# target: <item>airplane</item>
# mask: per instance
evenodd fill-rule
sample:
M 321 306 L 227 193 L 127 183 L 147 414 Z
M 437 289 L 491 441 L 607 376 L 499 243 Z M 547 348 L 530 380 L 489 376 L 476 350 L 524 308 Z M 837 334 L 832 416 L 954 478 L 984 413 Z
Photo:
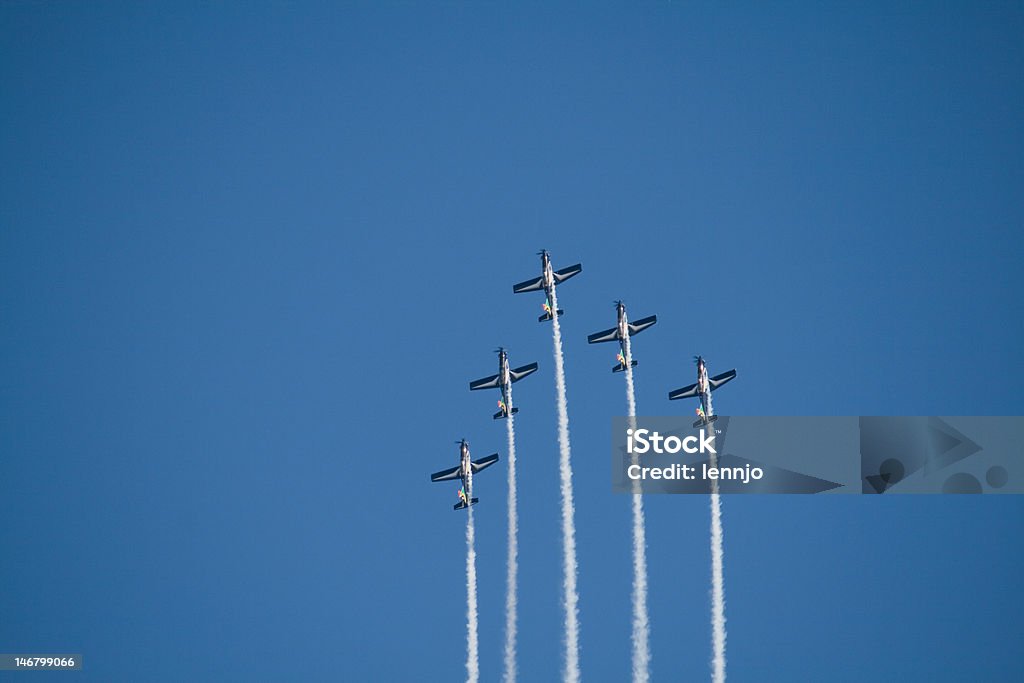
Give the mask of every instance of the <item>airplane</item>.
M 546 294 L 546 300 L 543 305 L 545 313 L 538 318 L 539 322 L 552 320 L 555 313 L 560 316 L 564 311 L 560 310 L 556 312 L 552 311 L 553 303 L 553 294 L 555 285 L 561 283 L 582 271 L 582 267 L 580 263 L 557 271 L 552 270 L 549 253 L 544 249 L 537 253 L 541 256 L 542 272 L 540 276 L 514 285 L 513 292 L 517 293 L 544 290 Z
M 477 498 L 472 497 L 472 476 L 498 461 L 499 457 L 497 453 L 486 456 L 475 461 L 470 460 L 470 453 L 468 444 L 464 438 L 457 444 L 460 444 L 460 464 L 455 467 L 431 474 L 431 482 L 451 480 L 461 477 L 462 485 L 458 493 L 461 502 L 454 505 L 455 510 L 464 509 L 479 502 Z
M 500 411 L 493 415 L 493 419 L 502 419 L 518 412 L 518 408 L 513 406 L 509 409 L 511 402 L 509 396 L 511 389 L 511 384 L 536 371 L 539 365 L 535 362 L 510 371 L 507 352 L 503 347 L 496 350 L 499 355 L 499 373 L 495 375 L 470 382 L 470 390 L 500 388 L 502 397 L 498 404 Z
M 625 306 L 621 300 L 615 302 L 617 313 L 617 326 L 608 330 L 588 335 L 588 343 L 598 343 L 619 340 L 620 351 L 617 357 L 619 361 L 618 365 L 612 368 L 612 373 L 626 370 L 625 345 L 626 336 L 632 336 L 655 324 L 657 320 L 657 316 L 651 316 L 639 320 L 634 323 L 628 322 Z M 631 365 L 635 367 L 637 362 L 634 358 Z
M 697 368 L 697 383 L 669 392 L 669 400 L 674 400 L 699 396 L 701 405 L 696 411 L 700 419 L 693 423 L 694 429 L 717 420 L 717 416 L 713 414 L 712 401 L 712 390 L 720 387 L 736 377 L 736 369 L 731 370 L 708 379 L 706 361 L 699 355 L 694 358 Z

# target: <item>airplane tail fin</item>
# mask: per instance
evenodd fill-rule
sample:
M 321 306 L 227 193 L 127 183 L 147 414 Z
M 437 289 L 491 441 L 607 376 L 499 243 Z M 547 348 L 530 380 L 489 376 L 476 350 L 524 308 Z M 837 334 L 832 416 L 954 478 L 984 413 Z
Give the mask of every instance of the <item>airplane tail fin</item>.
M 619 372 L 623 372 L 625 370 L 625 366 L 620 363 L 613 367 L 612 370 L 613 373 Z M 632 360 L 632 367 L 636 367 L 639 361 L 636 360 Z
M 493 419 L 497 420 L 498 419 L 506 418 L 509 414 L 505 411 L 499 411 L 493 415 Z M 512 407 L 511 414 L 515 415 L 519 411 L 518 407 Z
M 704 418 L 698 420 L 693 423 L 693 428 L 698 428 L 704 426 L 713 422 L 718 419 L 718 415 L 711 415 L 710 417 Z
M 467 508 L 471 505 L 476 505 L 480 499 L 473 497 L 470 502 L 468 506 L 463 500 L 453 506 L 453 510 L 458 510 Z
M 552 320 L 554 318 L 550 312 L 546 312 L 538 318 L 538 322 L 543 322 Z M 564 311 L 560 309 L 556 312 L 559 316 L 563 315 Z

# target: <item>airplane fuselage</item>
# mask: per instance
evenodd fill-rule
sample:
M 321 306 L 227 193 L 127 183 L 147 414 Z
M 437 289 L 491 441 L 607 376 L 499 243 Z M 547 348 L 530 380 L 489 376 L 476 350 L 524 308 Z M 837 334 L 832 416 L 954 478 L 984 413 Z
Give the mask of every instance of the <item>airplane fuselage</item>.
M 507 355 L 505 351 L 501 351 L 499 365 L 500 363 L 499 372 L 500 382 L 503 388 L 508 386 L 511 382 L 509 365 Z
M 621 366 L 624 370 L 628 363 L 626 348 L 626 343 L 629 336 L 628 319 L 626 312 L 625 305 L 620 302 L 616 304 L 617 310 L 617 324 L 620 349 Z
M 704 415 L 703 420 L 706 423 L 713 415 L 710 385 L 708 377 L 706 364 L 702 358 L 698 358 L 697 367 L 697 388 L 702 410 Z
M 555 282 L 553 270 L 548 253 L 545 250 L 542 254 L 542 267 L 543 285 L 550 301 L 550 298 L 555 286 Z
M 554 296 L 555 282 L 554 273 L 547 252 L 544 252 L 542 256 L 543 265 L 542 270 L 542 282 L 545 293 L 546 301 L 546 306 L 545 310 L 551 315 L 555 315 L 552 310 L 554 306 Z
M 502 349 L 500 352 L 500 362 L 499 373 L 500 389 L 502 396 L 502 404 L 501 409 L 507 417 L 512 409 L 509 393 L 512 381 L 511 376 L 507 353 Z
M 467 500 L 472 500 L 471 486 L 472 484 L 472 475 L 470 451 L 467 443 L 463 440 L 460 446 L 460 476 Z
M 619 303 L 617 306 L 617 323 L 620 347 L 625 358 L 625 342 L 629 335 L 628 324 L 628 320 L 624 304 Z

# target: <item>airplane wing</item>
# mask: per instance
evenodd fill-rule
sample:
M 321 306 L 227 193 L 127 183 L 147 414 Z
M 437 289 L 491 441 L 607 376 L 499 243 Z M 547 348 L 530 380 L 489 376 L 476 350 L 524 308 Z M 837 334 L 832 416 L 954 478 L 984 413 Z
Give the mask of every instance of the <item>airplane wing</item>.
M 711 388 L 716 389 L 728 382 L 736 377 L 736 369 L 731 370 L 711 378 L 708 380 Z
M 657 316 L 651 316 L 628 324 L 630 335 L 635 335 L 653 325 L 657 322 Z
M 516 293 L 535 291 L 539 290 L 543 288 L 543 276 L 541 276 L 536 278 L 521 282 L 513 286 L 513 292 Z
M 476 380 L 470 382 L 470 390 L 489 389 L 499 387 L 499 375 L 496 374 L 491 376 Z
M 496 453 L 489 455 L 472 462 L 471 467 L 474 474 L 475 474 L 498 461 L 499 457 L 498 453 Z
M 686 387 L 669 392 L 669 400 L 673 400 L 694 397 L 698 396 L 697 385 L 696 383 Z
M 460 466 L 455 466 L 455 467 L 431 474 L 431 481 L 433 482 L 457 479 L 459 476 Z
M 618 330 L 618 326 L 604 331 L 592 334 L 588 336 L 588 343 L 595 343 L 619 340 Z
M 538 370 L 538 364 L 535 362 L 510 371 L 511 381 L 515 382 Z
M 580 263 L 557 271 L 553 273 L 556 284 L 557 283 L 561 283 L 582 271 L 582 267 Z

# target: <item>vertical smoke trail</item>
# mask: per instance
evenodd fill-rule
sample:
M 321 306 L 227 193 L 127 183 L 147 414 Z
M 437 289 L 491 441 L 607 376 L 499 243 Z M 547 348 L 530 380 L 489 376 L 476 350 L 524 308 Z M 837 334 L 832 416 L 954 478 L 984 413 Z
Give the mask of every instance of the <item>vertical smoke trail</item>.
M 632 665 L 633 681 L 637 683 L 647 683 L 650 675 L 649 622 L 647 606 L 647 581 L 645 527 L 642 497 L 638 490 L 638 482 L 634 482 L 634 490 L 632 497 L 634 579 L 633 588 Z M 636 408 L 630 339 L 628 334 L 624 340 L 627 403 L 630 428 L 636 429 Z
M 477 580 L 476 576 L 475 533 L 472 505 L 467 510 L 467 559 L 466 563 L 467 577 L 467 683 L 477 683 L 479 679 L 478 644 Z M 468 503 L 472 503 L 472 476 L 470 473 L 467 488 Z
M 627 334 L 624 340 L 625 360 L 625 369 L 627 400 L 628 418 L 635 418 L 636 414 L 636 408 L 632 367 L 631 342 L 629 335 Z M 629 419 L 630 427 L 635 429 L 635 419 Z
M 710 498 L 711 520 L 712 587 L 712 620 L 713 642 L 712 683 L 725 683 L 725 652 L 726 642 L 724 585 L 723 584 L 723 535 L 721 517 L 721 505 L 717 479 L 712 479 L 712 490 Z M 710 467 L 717 467 L 717 456 L 710 453 Z
M 509 385 L 506 410 L 508 411 L 507 424 L 508 456 L 508 548 L 505 645 L 504 658 L 504 682 L 513 683 L 517 678 L 516 661 L 517 617 L 517 567 L 518 539 L 516 464 L 516 456 L 513 406 L 511 385 Z
M 573 493 L 567 406 L 562 345 L 556 293 L 552 287 L 553 341 L 558 417 L 558 436 L 560 455 L 560 474 L 562 505 L 563 555 L 563 596 L 565 612 L 565 630 L 566 658 L 563 679 L 568 683 L 576 683 L 580 680 L 578 604 Z

